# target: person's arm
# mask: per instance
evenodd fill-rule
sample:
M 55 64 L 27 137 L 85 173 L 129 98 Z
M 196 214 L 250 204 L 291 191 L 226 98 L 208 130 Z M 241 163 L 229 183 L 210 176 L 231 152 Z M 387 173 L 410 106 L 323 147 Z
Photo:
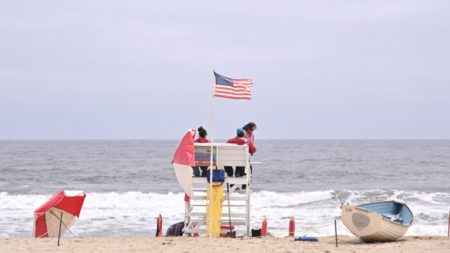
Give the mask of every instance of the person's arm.
M 249 151 L 252 155 L 256 152 L 256 148 L 252 142 L 249 142 L 247 143 L 249 147 Z

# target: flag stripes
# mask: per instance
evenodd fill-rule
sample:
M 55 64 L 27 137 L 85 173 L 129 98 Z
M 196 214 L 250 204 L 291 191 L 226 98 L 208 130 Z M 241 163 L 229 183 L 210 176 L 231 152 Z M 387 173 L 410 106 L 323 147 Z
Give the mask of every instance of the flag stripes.
M 220 75 L 215 72 L 214 73 L 216 81 L 213 96 L 218 97 L 233 99 L 244 99 L 251 100 L 251 90 L 253 83 L 251 79 L 234 79 Z

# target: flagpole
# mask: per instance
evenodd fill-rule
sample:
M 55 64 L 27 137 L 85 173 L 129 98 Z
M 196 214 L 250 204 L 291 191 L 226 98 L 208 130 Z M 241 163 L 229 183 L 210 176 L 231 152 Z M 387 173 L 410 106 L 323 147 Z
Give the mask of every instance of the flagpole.
M 212 204 L 212 200 L 213 192 L 212 193 L 213 187 L 212 188 L 213 180 L 213 147 L 215 131 L 215 99 L 214 95 L 215 91 L 215 70 L 213 69 L 213 76 L 212 94 L 211 115 L 211 138 L 210 163 L 210 188 L 209 205 L 210 215 L 209 220 L 210 218 L 209 225 L 209 238 L 212 238 L 212 228 L 213 212 L 212 208 L 213 208 Z

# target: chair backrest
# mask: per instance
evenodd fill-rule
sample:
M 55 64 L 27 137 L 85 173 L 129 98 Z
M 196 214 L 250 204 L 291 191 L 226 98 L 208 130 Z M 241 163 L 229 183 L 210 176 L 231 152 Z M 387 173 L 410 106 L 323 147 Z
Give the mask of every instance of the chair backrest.
M 238 166 L 249 167 L 249 151 L 247 145 L 240 145 L 224 143 L 213 143 L 213 164 L 219 166 Z M 196 165 L 201 166 L 206 166 L 210 165 L 211 153 L 211 143 L 195 143 L 195 159 Z

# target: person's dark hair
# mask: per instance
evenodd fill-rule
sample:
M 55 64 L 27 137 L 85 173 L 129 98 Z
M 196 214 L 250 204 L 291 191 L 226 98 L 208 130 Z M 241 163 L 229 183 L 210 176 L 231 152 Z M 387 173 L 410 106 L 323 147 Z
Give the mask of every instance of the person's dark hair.
M 243 128 L 244 130 L 248 130 L 252 131 L 257 129 L 255 128 L 257 128 L 255 123 L 254 122 L 250 122 L 246 124 Z
M 206 138 L 207 132 L 201 125 L 198 129 L 199 136 L 203 138 Z

